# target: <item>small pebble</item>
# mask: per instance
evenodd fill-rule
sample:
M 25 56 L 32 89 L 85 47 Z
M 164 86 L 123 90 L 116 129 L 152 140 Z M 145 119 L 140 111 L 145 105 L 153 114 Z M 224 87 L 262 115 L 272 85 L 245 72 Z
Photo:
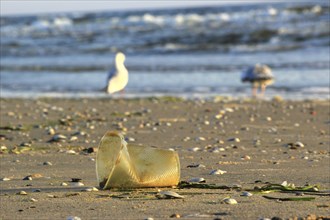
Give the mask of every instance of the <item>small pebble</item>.
M 5 177 L 0 179 L 2 180 L 0 181 L 10 181 L 12 179 Z
M 47 161 L 43 162 L 43 166 L 44 165 L 52 166 L 54 164 L 50 163 L 52 162 Z
M 30 201 L 33 202 L 37 202 L 39 200 L 32 198 L 30 198 Z
M 62 186 L 67 186 L 68 184 L 64 182 L 63 182 L 59 185 Z

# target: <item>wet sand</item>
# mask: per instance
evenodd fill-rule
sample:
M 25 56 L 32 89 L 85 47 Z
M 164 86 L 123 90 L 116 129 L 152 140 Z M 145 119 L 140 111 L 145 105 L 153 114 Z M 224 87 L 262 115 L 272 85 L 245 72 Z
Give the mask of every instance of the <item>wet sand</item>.
M 209 101 L 197 100 L 183 100 L 176 98 L 156 98 L 122 100 L 100 99 L 59 99 L 55 98 L 31 100 L 25 99 L 1 99 L 1 158 L 0 162 L 1 168 L 0 180 L 1 194 L 0 219 L 65 219 L 70 216 L 77 216 L 83 219 L 165 219 L 176 217 L 188 219 L 254 219 L 280 217 L 277 219 L 312 219 L 318 216 L 330 218 L 329 210 L 330 202 L 329 193 L 321 195 L 274 192 L 267 194 L 253 192 L 254 187 L 261 187 L 269 183 L 280 184 L 284 181 L 300 186 L 307 184 L 318 186 L 320 191 L 330 192 L 330 175 L 329 144 L 330 108 L 329 101 L 280 101 L 234 100 L 219 97 Z M 87 192 L 83 189 L 98 187 L 95 170 L 95 152 L 88 153 L 86 149 L 97 149 L 98 142 L 107 130 L 118 130 L 124 133 L 129 142 L 174 149 L 179 152 L 181 167 L 181 180 L 185 181 L 197 177 L 204 178 L 207 184 L 227 185 L 229 189 L 190 189 L 166 188 L 184 196 L 184 199 L 157 199 L 156 194 L 161 189 L 155 188 L 128 190 L 111 190 Z M 264 195 L 283 198 L 315 197 L 313 201 L 285 201 L 265 199 Z M 238 204 L 232 205 L 222 202 L 227 196 L 236 200 Z M 211 170 L 220 169 L 228 172 L 221 175 L 210 175 Z M 72 178 L 80 178 L 84 186 L 78 186 L 70 182 Z M 243 190 L 251 190 L 254 196 L 248 197 L 240 196 Z M 56 142 L 55 134 L 63 135 L 67 138 Z M 32 180 L 22 180 L 30 174 Z M 25 191 L 28 195 L 19 195 L 19 191 Z M 199 167 L 192 166 L 200 163 Z

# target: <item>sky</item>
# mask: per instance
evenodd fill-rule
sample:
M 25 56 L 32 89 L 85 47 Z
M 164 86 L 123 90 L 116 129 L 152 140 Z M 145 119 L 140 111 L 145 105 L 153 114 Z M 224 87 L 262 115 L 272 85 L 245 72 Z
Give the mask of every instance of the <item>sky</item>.
M 232 3 L 233 1 L 209 0 L 147 0 L 143 1 L 139 0 L 124 0 L 120 1 L 102 0 L 33 0 L 0 0 L 0 9 L 1 15 L 11 15 L 34 14 L 46 13 L 61 12 L 96 11 L 119 10 L 148 9 L 146 8 L 169 8 L 182 7 L 205 6 L 215 5 L 226 4 Z M 239 3 L 246 2 L 248 1 L 234 1 L 234 2 Z

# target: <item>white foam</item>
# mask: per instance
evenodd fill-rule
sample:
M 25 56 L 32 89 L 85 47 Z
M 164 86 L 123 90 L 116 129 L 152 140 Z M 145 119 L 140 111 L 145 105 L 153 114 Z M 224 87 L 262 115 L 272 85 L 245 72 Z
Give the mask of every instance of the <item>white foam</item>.
M 72 24 L 72 20 L 66 17 L 58 17 L 53 20 L 53 25 L 58 27 L 71 26 Z

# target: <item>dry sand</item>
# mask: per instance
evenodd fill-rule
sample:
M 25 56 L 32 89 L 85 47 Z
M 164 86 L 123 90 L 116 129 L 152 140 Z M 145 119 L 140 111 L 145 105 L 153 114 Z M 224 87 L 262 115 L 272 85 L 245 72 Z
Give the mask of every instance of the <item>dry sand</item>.
M 330 218 L 329 210 L 330 202 L 329 195 L 330 183 L 329 136 L 330 114 L 329 101 L 279 101 L 233 100 L 221 98 L 209 101 L 197 100 L 197 101 L 166 98 L 157 98 L 122 100 L 100 99 L 40 99 L 36 100 L 18 99 L 1 99 L 1 171 L 0 178 L 8 178 L 8 181 L 0 181 L 1 191 L 0 219 L 65 219 L 70 216 L 77 216 L 83 219 L 167 219 L 176 215 L 186 219 L 253 219 L 278 217 L 284 219 L 298 217 L 306 219 L 311 214 Z M 163 148 L 173 148 L 179 152 L 181 167 L 181 181 L 197 177 L 205 178 L 206 182 L 231 187 L 239 184 L 244 190 L 251 190 L 258 186 L 264 186 L 267 182 L 280 184 L 284 181 L 300 186 L 307 184 L 318 185 L 320 190 L 329 193 L 322 196 L 318 195 L 272 192 L 267 196 L 286 198 L 316 197 L 311 201 L 283 201 L 266 199 L 259 192 L 250 197 L 242 197 L 240 189 L 168 189 L 183 195 L 185 199 L 157 199 L 155 195 L 159 189 L 155 188 L 128 190 L 113 190 L 86 192 L 81 190 L 91 187 L 97 187 L 94 159 L 97 153 L 83 153 L 86 148 L 96 148 L 100 139 L 107 130 L 122 130 L 130 142 L 156 146 Z M 68 138 L 60 142 L 47 142 L 53 138 L 50 127 L 58 134 L 64 135 Z M 231 205 L 221 202 L 226 196 L 237 200 L 238 204 Z M 71 186 L 71 178 L 80 178 L 84 186 Z M 222 175 L 208 175 L 213 169 L 220 169 L 228 172 Z M 304 146 L 291 147 L 287 144 L 300 141 Z M 194 168 L 186 167 L 193 164 L 201 164 L 205 166 Z M 23 180 L 27 175 L 32 175 L 32 180 Z M 17 195 L 21 191 L 25 191 L 28 195 Z M 43 165 L 49 161 L 52 165 Z

